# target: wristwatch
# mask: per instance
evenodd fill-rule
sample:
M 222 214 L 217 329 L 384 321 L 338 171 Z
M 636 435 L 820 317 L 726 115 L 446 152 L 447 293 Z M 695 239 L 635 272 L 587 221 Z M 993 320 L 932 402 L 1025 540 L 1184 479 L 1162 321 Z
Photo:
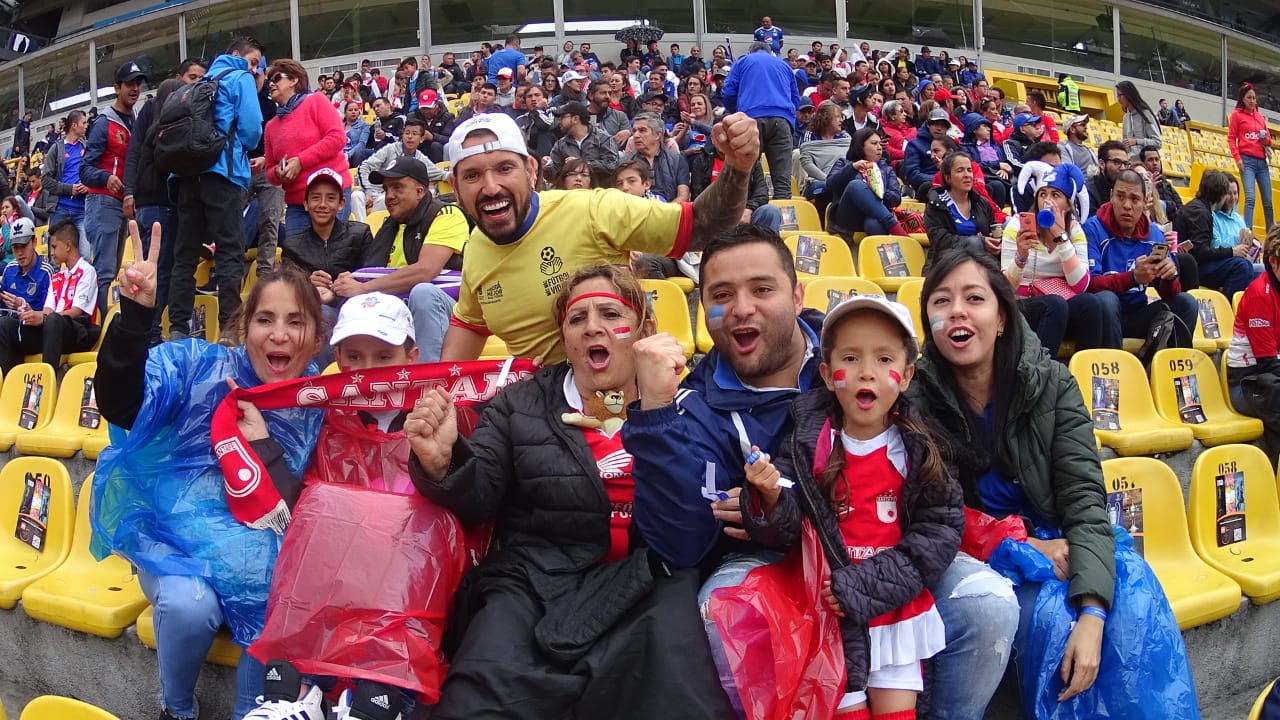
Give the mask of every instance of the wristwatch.
M 1068 233 L 1064 231 L 1064 232 L 1060 234 L 1054 238 L 1055 243 L 1059 244 L 1071 241 Z

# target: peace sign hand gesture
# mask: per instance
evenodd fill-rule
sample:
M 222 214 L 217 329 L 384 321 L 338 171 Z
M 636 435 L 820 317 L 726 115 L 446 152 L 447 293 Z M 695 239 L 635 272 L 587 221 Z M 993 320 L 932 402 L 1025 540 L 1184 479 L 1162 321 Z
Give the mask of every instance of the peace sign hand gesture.
M 129 234 L 133 249 L 134 260 L 125 263 L 119 289 L 121 296 L 128 298 L 145 307 L 154 308 L 156 304 L 157 264 L 162 231 L 159 222 L 152 224 L 149 250 L 144 257 L 138 222 L 130 220 L 129 225 Z

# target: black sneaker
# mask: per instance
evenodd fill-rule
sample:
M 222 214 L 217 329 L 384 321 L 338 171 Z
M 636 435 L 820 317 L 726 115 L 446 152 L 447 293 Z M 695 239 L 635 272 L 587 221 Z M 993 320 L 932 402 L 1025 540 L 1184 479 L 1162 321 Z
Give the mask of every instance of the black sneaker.
M 401 705 L 400 691 L 393 687 L 372 681 L 359 681 L 356 685 L 347 717 L 351 720 L 401 720 L 399 709 Z
M 196 287 L 196 292 L 202 295 L 216 295 L 218 291 L 217 281 L 211 278 L 206 284 Z

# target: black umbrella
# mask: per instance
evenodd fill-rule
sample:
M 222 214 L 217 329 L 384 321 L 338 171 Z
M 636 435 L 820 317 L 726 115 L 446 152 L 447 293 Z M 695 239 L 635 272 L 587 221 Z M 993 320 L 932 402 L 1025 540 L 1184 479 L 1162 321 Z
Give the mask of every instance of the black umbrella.
M 660 28 L 656 26 L 645 24 L 638 24 L 623 28 L 615 33 L 615 39 L 620 42 L 625 42 L 629 40 L 635 40 L 642 44 L 646 44 L 651 41 L 658 41 L 663 37 L 664 31 Z

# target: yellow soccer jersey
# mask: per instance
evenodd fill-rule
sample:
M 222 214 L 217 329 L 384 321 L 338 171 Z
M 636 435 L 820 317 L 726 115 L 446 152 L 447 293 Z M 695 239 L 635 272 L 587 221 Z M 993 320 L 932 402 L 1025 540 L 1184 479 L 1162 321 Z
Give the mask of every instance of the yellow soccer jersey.
M 470 230 L 465 215 L 459 207 L 451 204 L 444 206 L 439 210 L 431 224 L 426 237 L 421 240 L 422 245 L 440 245 L 450 249 L 457 254 L 461 254 L 468 239 Z M 387 267 L 396 268 L 405 267 L 409 264 L 406 257 L 404 243 L 405 225 L 400 225 L 393 242 Z
M 548 191 L 534 194 L 524 232 L 515 242 L 504 245 L 494 243 L 477 228 L 467 245 L 460 292 L 452 323 L 481 334 L 499 336 L 517 357 L 543 357 L 548 365 L 565 359 L 552 309 L 554 299 L 570 276 L 579 268 L 603 262 L 628 265 L 631 250 L 679 258 L 688 250 L 692 236 L 692 203 L 664 203 L 632 196 L 613 189 L 588 191 Z

